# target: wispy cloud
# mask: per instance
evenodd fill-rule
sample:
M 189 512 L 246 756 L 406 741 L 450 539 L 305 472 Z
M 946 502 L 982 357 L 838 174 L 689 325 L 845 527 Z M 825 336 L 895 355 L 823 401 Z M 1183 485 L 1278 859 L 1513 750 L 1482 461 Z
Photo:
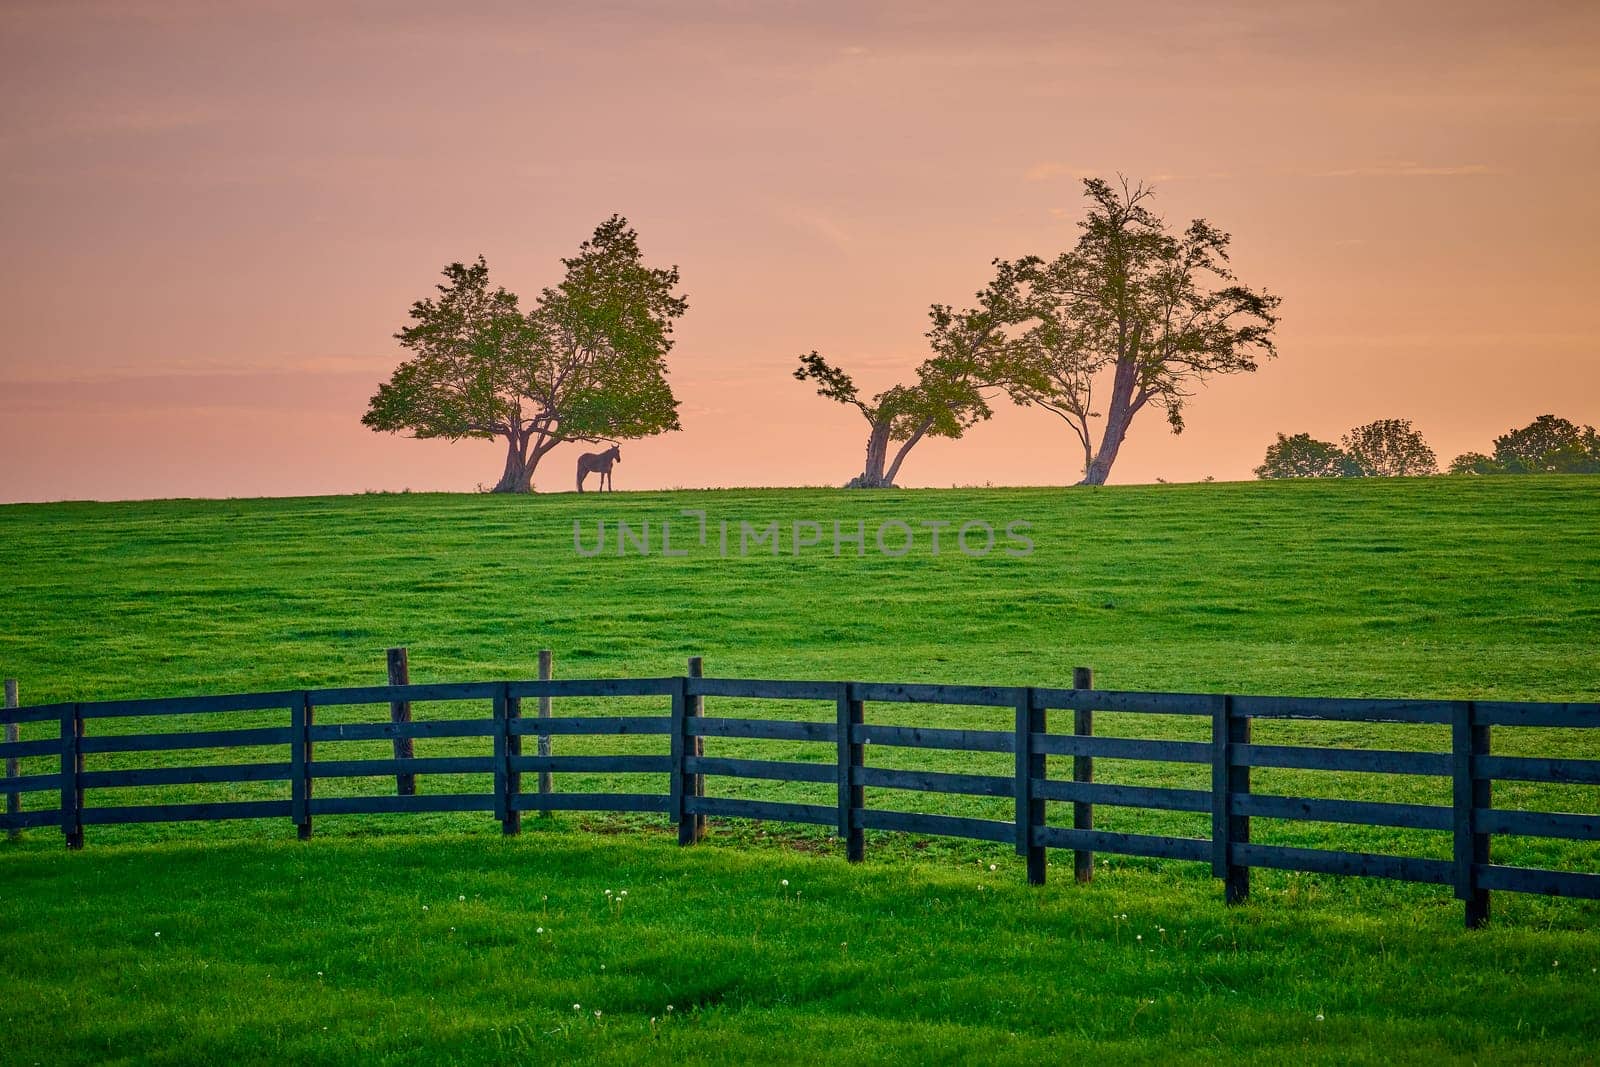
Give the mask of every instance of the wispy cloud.
M 1329 178 L 1362 177 L 1443 177 L 1491 175 L 1499 172 L 1489 166 L 1479 163 L 1452 165 L 1431 165 L 1410 161 L 1403 161 L 1394 163 L 1298 172 L 1305 176 Z

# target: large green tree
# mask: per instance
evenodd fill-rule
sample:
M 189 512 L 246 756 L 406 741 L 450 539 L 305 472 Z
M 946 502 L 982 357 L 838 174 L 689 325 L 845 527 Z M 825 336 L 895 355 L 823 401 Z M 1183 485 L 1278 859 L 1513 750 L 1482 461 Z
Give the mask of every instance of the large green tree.
M 852 376 L 814 351 L 802 356 L 793 377 L 816 384 L 818 395 L 858 409 L 869 426 L 862 472 L 851 480 L 850 487 L 877 488 L 893 486 L 907 456 L 917 444 L 929 437 L 960 438 L 973 425 L 992 416 L 991 401 L 1004 389 L 1018 386 L 1028 371 L 1017 363 L 1010 328 L 1031 316 L 1016 266 L 998 261 L 996 279 L 978 295 L 977 306 L 960 312 L 941 304 L 932 305 L 927 339 L 932 354 L 918 366 L 914 383 L 896 385 L 869 398 L 863 397 Z
M 1183 431 L 1185 401 L 1212 375 L 1255 371 L 1258 358 L 1275 356 L 1273 337 L 1279 298 L 1240 285 L 1228 266 L 1230 235 L 1199 219 L 1177 234 L 1149 209 L 1149 188 L 1091 178 L 1083 183 L 1090 206 L 1075 247 L 1048 262 L 1034 261 L 1033 289 L 1040 320 L 1029 336 L 1036 376 L 1013 391 L 1014 400 L 1050 411 L 1066 422 L 1082 448 L 1084 484 L 1104 484 L 1135 417 L 1148 406 L 1162 410 L 1174 433 Z
M 395 336 L 412 354 L 372 398 L 362 422 L 378 432 L 409 432 L 415 438 L 504 438 L 508 450 L 496 492 L 529 492 L 538 461 L 561 442 L 637 438 L 680 428 L 676 401 L 666 377 L 673 322 L 686 311 L 686 299 L 676 294 L 678 270 L 650 268 L 643 263 L 636 232 L 618 215 L 601 224 L 573 257 L 562 260 L 566 275 L 556 287 L 543 289 L 535 307 L 523 313 L 516 295 L 490 283 L 485 259 L 447 265 L 437 296 L 416 302 L 409 311 L 412 322 Z

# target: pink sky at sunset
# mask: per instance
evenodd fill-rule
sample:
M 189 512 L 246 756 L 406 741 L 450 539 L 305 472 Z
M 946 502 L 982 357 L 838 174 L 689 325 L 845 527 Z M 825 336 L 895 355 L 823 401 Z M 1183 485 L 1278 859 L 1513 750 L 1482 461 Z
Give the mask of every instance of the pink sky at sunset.
M 1082 176 L 1126 174 L 1157 186 L 1156 208 L 1176 225 L 1201 215 L 1232 233 L 1239 277 L 1282 296 L 1279 357 L 1255 374 L 1217 379 L 1192 402 L 1181 437 L 1152 412 L 1136 421 L 1111 481 L 1246 479 L 1277 431 L 1331 438 L 1375 417 L 1410 417 L 1445 461 L 1545 412 L 1600 424 L 1600 265 L 1600 3 L 786 4 L 26 2 L 0 4 L 0 301 L 0 500 L 336 494 L 371 489 L 470 490 L 499 476 L 503 447 L 376 435 L 359 424 L 367 399 L 403 355 L 392 336 L 447 262 L 485 255 L 495 281 L 531 299 L 597 224 L 614 211 L 630 218 L 651 264 L 678 264 L 690 305 L 670 360 L 684 431 L 624 445 L 618 488 L 841 484 L 860 470 L 866 424 L 789 376 L 800 353 L 818 348 L 874 392 L 908 375 L 922 358 L 928 304 L 967 304 L 995 257 L 1056 254 L 1075 240 Z M 902 471 L 902 485 L 1072 483 L 1082 457 L 1064 423 L 1005 403 L 965 440 L 921 445 Z M 577 446 L 563 446 L 539 467 L 538 488 L 569 490 Z

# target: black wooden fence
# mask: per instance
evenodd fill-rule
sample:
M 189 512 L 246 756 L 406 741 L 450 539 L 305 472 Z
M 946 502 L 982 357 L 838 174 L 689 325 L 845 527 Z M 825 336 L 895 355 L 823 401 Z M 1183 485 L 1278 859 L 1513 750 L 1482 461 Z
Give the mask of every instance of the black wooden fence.
M 1600 815 L 1498 809 L 1491 804 L 1493 781 L 1600 785 L 1600 760 L 1497 755 L 1489 747 L 1493 726 L 1600 728 L 1600 704 L 1306 698 L 1108 691 L 1091 688 L 1087 670 L 1078 670 L 1072 689 L 704 678 L 695 662 L 686 677 L 551 680 L 545 658 L 541 679 L 304 690 L 239 695 L 65 703 L 4 709 L 5 828 L 60 826 L 70 847 L 82 847 L 85 826 L 184 820 L 289 818 L 306 839 L 318 814 L 491 811 L 508 835 L 519 832 L 522 812 L 562 810 L 660 812 L 677 824 L 683 845 L 699 839 L 706 817 L 734 817 L 835 826 L 851 862 L 863 859 L 866 829 L 1013 843 L 1035 885 L 1044 883 L 1046 848 L 1074 850 L 1077 878 L 1091 878 L 1095 852 L 1210 863 L 1232 903 L 1247 898 L 1252 867 L 1366 876 L 1453 886 L 1471 927 L 1485 922 L 1494 889 L 1600 899 L 1600 874 L 1495 865 L 1490 856 L 1495 834 L 1600 841 Z M 1251 792 L 1252 767 L 1434 776 L 1451 780 L 1450 806 L 1269 795 Z M 1253 843 L 1251 817 L 1441 831 L 1453 835 L 1452 860 Z M 1252 723 L 1262 718 L 1450 726 L 1449 753 L 1253 744 Z M 123 787 L 284 781 L 291 798 L 179 804 L 87 805 L 86 792 Z M 867 706 L 886 702 L 1005 708 L 1014 712 L 1014 728 L 1004 730 L 882 725 L 869 721 Z M 878 745 L 1015 755 L 1014 774 L 990 775 L 869 767 L 864 753 Z M 864 801 L 868 787 L 1015 799 L 1010 821 L 873 809 Z M 86 755 L 242 747 L 282 749 L 279 761 L 86 771 Z M 1170 837 L 1094 830 L 1094 804 L 1211 814 L 1210 837 Z M 1094 757 L 1211 766 L 1210 790 L 1115 785 L 1092 780 Z M 1210 722 L 1209 742 L 1094 736 L 1095 711 L 1196 717 Z M 129 717 L 216 715 L 279 711 L 283 725 L 161 733 L 95 733 L 89 724 Z M 706 796 L 706 776 L 836 784 L 836 805 Z M 833 747 L 829 762 L 712 758 L 703 754 L 706 737 L 809 742 Z M 837 712 L 832 722 L 706 716 L 705 698 L 829 702 Z M 552 755 L 548 738 L 575 735 L 668 735 L 667 755 Z M 662 774 L 665 793 L 557 793 L 548 776 L 562 772 Z M 552 717 L 551 699 L 656 697 L 669 714 Z M 415 775 L 492 773 L 490 793 L 416 795 Z M 492 756 L 412 757 L 412 738 L 489 738 Z M 315 787 L 319 778 L 395 777 L 396 795 L 324 796 Z M 490 717 L 411 721 L 413 702 L 488 701 Z M 318 709 L 387 702 L 391 721 L 318 724 Z M 393 740 L 395 759 L 328 759 L 328 746 L 358 740 Z M 56 808 L 24 810 L 19 797 L 40 790 L 60 795 Z M 21 774 L 17 760 L 58 756 L 56 773 Z M 1049 801 L 1072 803 L 1071 827 L 1047 822 Z M 1072 756 L 1072 778 L 1047 777 L 1048 756 Z M 18 725 L 59 723 L 54 736 L 21 740 Z M 1051 711 L 1072 711 L 1071 733 L 1048 730 Z M 541 775 L 538 792 L 523 791 L 525 772 Z M 527 698 L 540 701 L 539 717 L 522 717 Z M 538 755 L 523 754 L 524 737 L 540 738 Z

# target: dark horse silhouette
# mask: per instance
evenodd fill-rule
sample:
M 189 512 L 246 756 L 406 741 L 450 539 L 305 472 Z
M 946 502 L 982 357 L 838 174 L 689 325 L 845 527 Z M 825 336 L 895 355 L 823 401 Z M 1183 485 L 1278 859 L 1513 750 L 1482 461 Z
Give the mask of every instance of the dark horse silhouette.
M 620 463 L 620 446 L 614 445 L 609 449 L 602 452 L 581 454 L 578 460 L 577 471 L 577 489 L 581 494 L 586 476 L 592 472 L 598 472 L 600 476 L 600 487 L 602 491 L 609 487 L 614 491 L 614 484 L 612 480 L 612 468 L 615 463 Z

